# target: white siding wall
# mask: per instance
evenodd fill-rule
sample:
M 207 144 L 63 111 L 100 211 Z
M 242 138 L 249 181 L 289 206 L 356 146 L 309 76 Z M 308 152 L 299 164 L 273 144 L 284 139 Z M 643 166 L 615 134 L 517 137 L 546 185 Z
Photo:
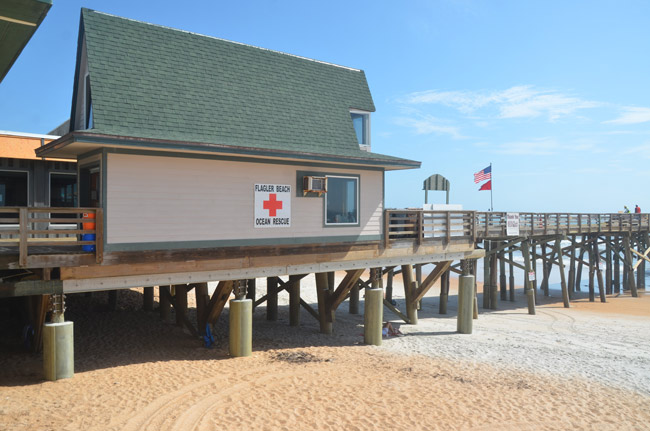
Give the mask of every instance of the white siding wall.
M 317 168 L 304 166 L 194 159 L 189 158 L 115 154 L 107 154 L 107 240 L 108 244 L 216 240 L 244 240 L 270 238 L 290 238 L 359 235 L 377 235 L 381 233 L 381 216 L 383 205 L 382 172 L 350 169 Z M 323 227 L 323 198 L 295 197 L 296 170 L 360 175 L 360 227 Z M 256 183 L 286 184 L 292 186 L 292 219 L 290 228 L 254 228 L 254 187 Z

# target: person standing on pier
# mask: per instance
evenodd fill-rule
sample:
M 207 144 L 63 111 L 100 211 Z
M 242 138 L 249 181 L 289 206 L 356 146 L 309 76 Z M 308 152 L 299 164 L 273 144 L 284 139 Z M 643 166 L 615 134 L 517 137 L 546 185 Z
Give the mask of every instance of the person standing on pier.
M 625 205 L 624 206 L 624 213 L 630 213 L 630 212 L 629 208 Z
M 638 205 L 635 205 L 635 213 L 641 213 L 641 209 L 640 208 Z

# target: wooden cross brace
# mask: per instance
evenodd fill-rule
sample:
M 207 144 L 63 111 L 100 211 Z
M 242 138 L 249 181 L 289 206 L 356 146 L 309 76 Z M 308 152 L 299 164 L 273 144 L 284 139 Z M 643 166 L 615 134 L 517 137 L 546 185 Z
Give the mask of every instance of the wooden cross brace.
M 650 252 L 650 248 L 646 249 L 644 253 L 642 254 L 632 248 L 629 249 L 634 253 L 639 256 L 639 260 L 633 265 L 633 269 L 636 270 L 641 263 L 642 259 L 647 261 L 650 262 L 650 257 L 649 259 L 648 255 Z

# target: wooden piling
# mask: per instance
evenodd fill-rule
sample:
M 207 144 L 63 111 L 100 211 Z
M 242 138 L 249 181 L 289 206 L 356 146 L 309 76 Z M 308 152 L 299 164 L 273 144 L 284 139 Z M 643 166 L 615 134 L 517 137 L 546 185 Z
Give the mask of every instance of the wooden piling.
M 144 287 L 143 290 L 143 310 L 146 311 L 153 311 L 154 305 L 154 288 L 152 287 Z
M 290 326 L 300 326 L 300 281 L 302 277 L 294 275 L 289 276 L 289 300 L 290 322 Z
M 474 276 L 468 275 L 462 275 L 459 277 L 458 298 L 457 331 L 462 334 L 471 334 L 473 327 L 473 296 Z
M 513 263 L 514 261 L 512 248 L 509 252 L 509 300 L 512 302 L 516 301 L 515 300 L 515 282 L 514 267 Z
M 561 237 L 557 237 L 555 241 L 556 254 L 558 259 L 557 261 L 561 279 L 561 287 L 563 302 L 565 308 L 569 308 L 570 306 L 568 290 L 565 274 L 561 241 Z
M 575 291 L 575 283 L 576 261 L 575 263 L 576 257 L 576 235 L 571 236 L 570 261 L 568 280 L 568 284 L 569 298 L 572 299 Z
M 420 286 L 422 282 L 422 264 L 417 264 L 414 266 L 415 272 L 415 278 L 418 286 Z M 417 309 L 418 311 L 422 309 L 422 301 L 418 299 L 417 304 Z
M 594 303 L 595 299 L 595 288 L 594 284 L 595 276 L 595 267 L 597 263 L 596 258 L 594 254 L 593 247 L 593 243 L 588 244 L 589 254 L 589 301 Z
M 579 256 L 576 275 L 575 290 L 580 293 L 581 287 L 583 268 L 583 261 L 584 257 L 585 249 L 584 245 L 587 237 L 583 235 L 581 240 Z
M 404 287 L 405 298 L 407 315 L 410 324 L 418 324 L 418 319 L 417 304 L 413 302 L 414 291 L 416 287 L 413 285 L 418 283 L 414 280 L 413 269 L 412 265 L 402 265 L 402 275 Z
M 500 294 L 500 298 L 503 302 L 508 299 L 507 281 L 506 270 L 506 265 L 504 257 L 505 257 L 505 249 L 499 253 L 499 274 Z M 502 244 L 503 245 L 505 244 L 505 240 Z
M 490 292 L 489 290 L 490 298 L 490 309 L 496 310 L 498 305 L 499 290 L 498 279 L 498 262 L 497 255 L 496 253 L 491 256 L 490 263 L 491 266 L 490 271 Z M 498 246 L 498 243 L 495 243 L 495 246 Z
M 394 268 L 389 268 L 386 274 L 387 278 L 385 292 L 385 298 L 390 302 L 392 301 L 393 297 L 393 290 Z
M 252 300 L 253 304 L 253 311 L 255 307 L 256 291 L 256 279 L 254 278 L 252 279 L 248 279 L 246 298 Z
M 528 311 L 531 316 L 536 314 L 535 306 L 535 302 L 534 291 L 532 287 L 532 280 L 529 279 L 528 274 L 531 270 L 530 251 L 530 246 L 529 240 L 526 240 L 521 243 L 522 252 L 524 259 L 525 272 L 526 272 L 525 278 L 527 281 L 525 286 L 526 296 L 527 294 Z
M 332 334 L 332 322 L 331 309 L 329 308 L 330 302 L 330 293 L 329 278 L 327 273 L 316 273 L 315 275 L 317 292 L 319 324 L 321 333 L 328 334 Z
M 593 243 L 595 259 L 595 270 L 596 280 L 598 285 L 599 297 L 601 302 L 606 302 L 605 289 L 601 267 L 600 260 L 600 254 L 598 246 L 598 237 Z
M 618 237 L 614 237 L 612 240 L 614 244 L 613 251 L 612 249 L 613 255 L 613 290 L 616 294 L 620 293 L 621 282 L 620 265 L 620 254 L 619 241 Z
M 159 306 L 160 316 L 161 320 L 166 321 L 170 320 L 171 310 L 171 305 L 169 299 L 170 290 L 170 286 L 159 286 Z M 165 291 L 169 294 L 167 296 L 161 291 Z
M 350 289 L 348 305 L 349 309 L 349 314 L 355 314 L 355 315 L 359 314 L 359 304 L 360 288 L 358 283 L 355 283 Z
M 628 275 L 627 280 L 628 284 L 632 297 L 638 297 L 638 293 L 635 280 L 634 272 L 632 266 L 632 255 L 630 249 L 630 235 L 623 235 L 623 248 L 625 255 L 625 266 L 627 270 Z
M 488 253 L 490 250 L 491 245 L 490 241 L 486 240 L 484 242 L 485 256 L 483 260 L 484 277 L 483 278 L 483 309 L 490 309 L 490 302 L 491 298 L 490 291 L 491 291 L 490 282 L 491 278 L 490 273 L 491 266 L 490 261 L 490 257 L 491 257 Z
M 205 335 L 205 327 L 202 318 L 206 313 L 206 308 L 208 303 L 210 299 L 208 291 L 208 282 L 202 283 L 196 283 L 194 288 L 196 304 L 197 325 L 199 334 Z
M 174 296 L 176 304 L 175 310 L 176 322 L 177 326 L 183 326 L 186 318 L 188 305 L 187 298 L 187 285 L 175 285 L 175 296 Z
M 117 307 L 118 297 L 118 290 L 109 290 L 108 293 L 107 306 L 110 311 L 115 311 Z
M 537 272 L 537 246 L 531 239 L 531 265 L 532 271 Z M 537 299 L 537 297 L 538 281 L 536 276 L 532 281 L 532 287 L 535 294 L 536 305 L 538 304 Z M 545 290 L 545 296 L 547 296 Z
M 605 276 L 605 285 L 607 294 L 612 294 L 613 290 L 612 269 L 612 249 L 610 241 L 612 239 L 606 235 L 605 240 L 605 261 L 606 265 Z
M 278 277 L 267 277 L 267 290 L 266 313 L 266 319 L 270 321 L 277 321 L 278 317 Z
M 450 271 L 448 270 L 441 275 L 440 282 L 440 295 L 439 310 L 439 314 L 447 314 L 447 307 L 449 288 Z

